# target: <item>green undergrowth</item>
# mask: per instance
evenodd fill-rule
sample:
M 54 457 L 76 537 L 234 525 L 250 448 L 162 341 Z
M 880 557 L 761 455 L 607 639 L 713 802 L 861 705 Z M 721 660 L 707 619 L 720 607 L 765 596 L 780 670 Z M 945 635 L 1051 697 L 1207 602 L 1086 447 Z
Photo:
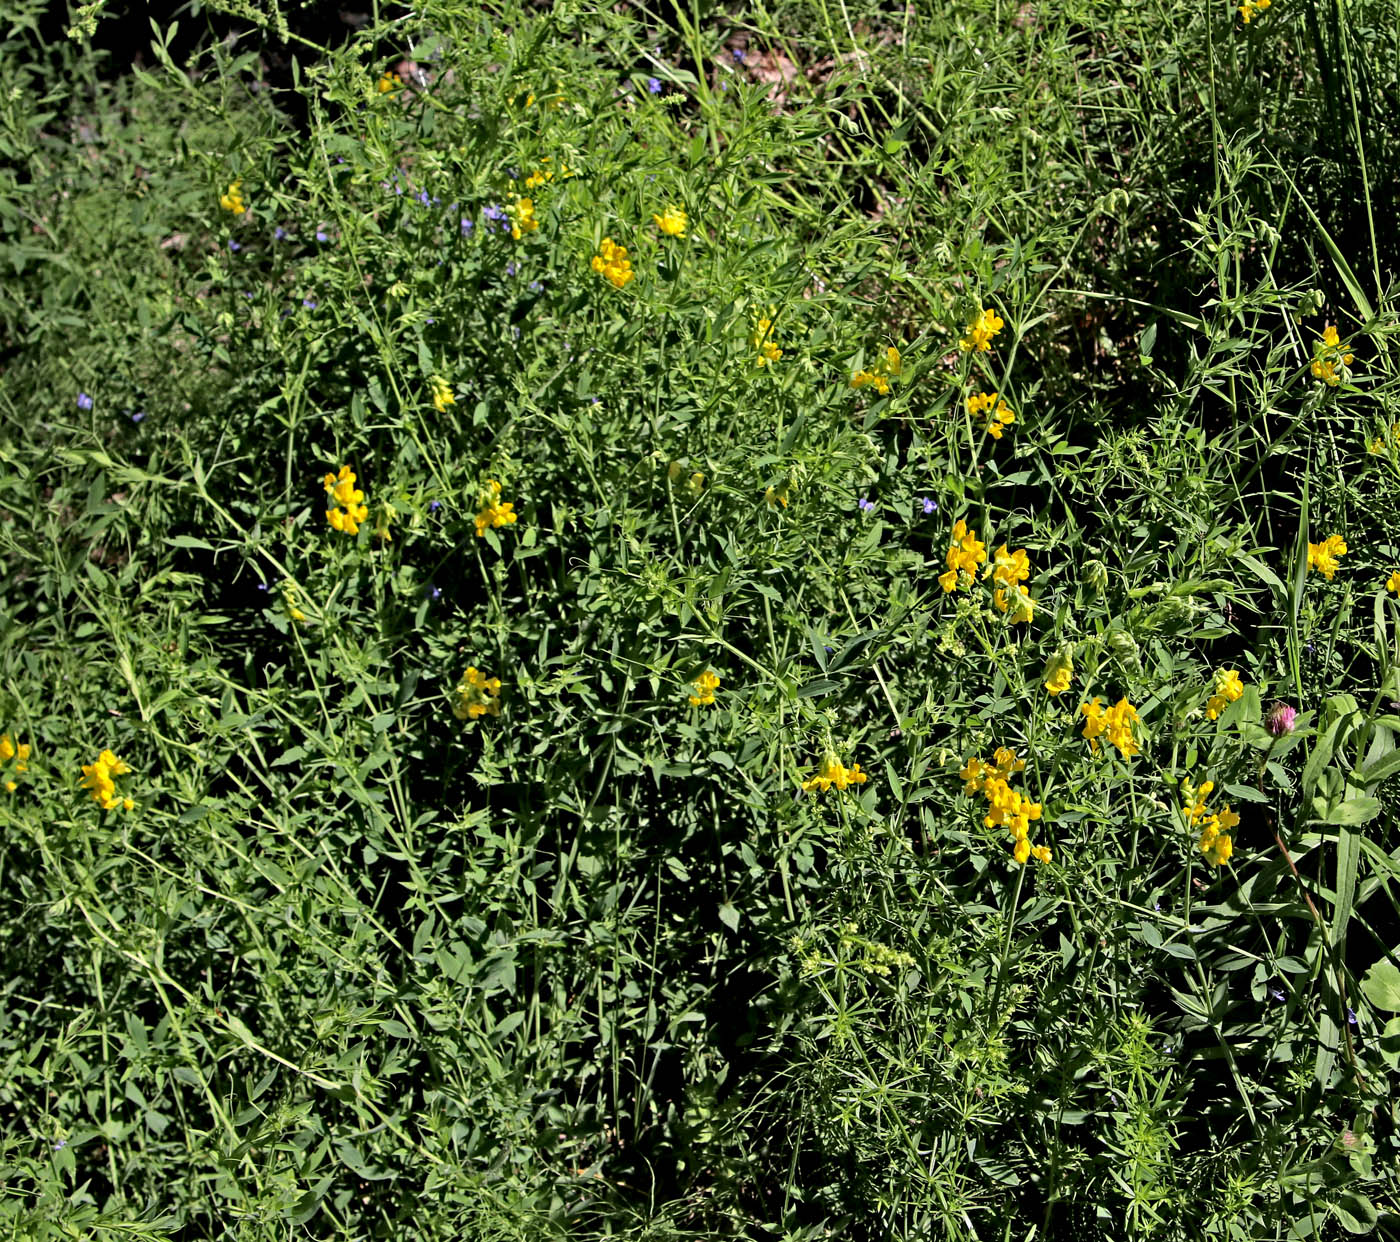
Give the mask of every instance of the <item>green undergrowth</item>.
M 10 0 L 0 74 L 0 881 L 0 1219 L 15 1238 L 1293 1239 L 1399 1232 L 1396 1070 L 1400 1068 L 1400 536 L 1400 374 L 1394 365 L 1396 15 L 1370 0 L 1249 6 L 957 3 L 933 6 L 387 6 L 330 49 L 275 10 L 229 3 L 158 25 L 140 64 L 102 56 L 117 6 L 75 9 L 71 39 L 45 38 L 40 4 Z

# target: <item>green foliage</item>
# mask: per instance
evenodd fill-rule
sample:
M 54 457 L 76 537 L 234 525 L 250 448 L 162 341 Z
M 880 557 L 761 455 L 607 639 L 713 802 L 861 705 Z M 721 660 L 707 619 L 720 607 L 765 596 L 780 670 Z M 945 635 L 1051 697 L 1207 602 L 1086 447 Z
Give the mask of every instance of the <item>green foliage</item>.
M 0 1008 L 0 1217 L 15 1237 L 693 1238 L 1292 1239 L 1397 1230 L 1400 944 L 1395 793 L 1400 766 L 1400 396 L 1392 270 L 1397 29 L 1384 5 L 1276 2 L 1244 24 L 1229 6 L 808 5 L 645 12 L 592 4 L 386 9 L 335 49 L 317 45 L 280 8 L 222 2 L 188 60 L 176 26 L 158 27 L 145 64 L 107 66 L 88 43 L 124 15 L 84 5 L 66 43 L 43 38 L 37 2 L 0 10 L 0 612 L 0 853 L 6 1004 Z M 628 249 L 621 285 L 593 268 L 606 240 Z M 1016 862 L 1015 820 L 1049 861 Z M 291 81 L 274 90 L 259 51 L 277 50 Z M 653 223 L 671 206 L 687 213 L 683 237 Z

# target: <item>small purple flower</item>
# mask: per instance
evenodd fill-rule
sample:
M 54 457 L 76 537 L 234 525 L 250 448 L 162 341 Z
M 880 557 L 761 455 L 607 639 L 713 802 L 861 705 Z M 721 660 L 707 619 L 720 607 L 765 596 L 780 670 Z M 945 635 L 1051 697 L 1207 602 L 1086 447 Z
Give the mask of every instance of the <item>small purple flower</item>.
M 516 274 L 518 269 L 516 264 L 513 260 L 507 263 L 505 270 L 506 277 L 514 277 Z
M 431 198 L 427 190 L 423 190 L 416 196 L 421 205 L 425 206 L 425 207 L 430 205 Z
M 228 241 L 228 247 L 231 252 L 237 252 L 241 249 L 241 245 L 234 239 L 230 238 Z
M 436 320 L 432 317 L 428 317 L 425 321 L 426 325 L 431 325 L 435 324 Z
M 1357 1026 L 1357 1017 L 1354 1011 L 1349 1006 L 1347 1009 L 1348 1024 L 1353 1026 Z
M 937 511 L 938 507 L 937 501 L 931 498 L 921 498 L 920 502 L 923 514 L 929 515 Z
M 590 404 L 595 406 L 601 403 L 601 398 L 597 396 L 590 397 Z
M 394 193 L 400 197 L 403 193 L 403 188 L 401 184 L 396 181 L 394 187 Z
M 302 300 L 302 307 L 308 309 L 316 309 L 318 303 L 313 299 L 308 297 Z
M 474 221 L 469 218 L 463 217 L 460 222 L 461 233 L 465 236 L 470 235 L 474 228 Z
M 437 512 L 441 506 L 441 502 L 435 499 L 430 502 L 428 507 L 430 512 Z
M 528 287 L 529 291 L 533 293 L 541 293 L 544 287 L 540 281 L 531 281 Z
M 131 421 L 135 424 L 139 424 L 146 416 L 144 411 L 137 411 L 131 414 Z
M 734 49 L 732 52 L 732 58 L 735 64 L 744 64 L 746 57 L 746 55 L 744 51 L 740 49 Z
M 267 592 L 271 589 L 267 582 L 259 582 L 257 585 L 257 589 L 263 592 Z
M 431 600 L 436 600 L 440 598 L 442 594 L 442 589 L 436 585 L 429 583 L 426 589 L 427 598 Z
M 55 1151 L 61 1150 L 67 1146 L 68 1139 L 61 1139 L 52 1145 L 52 1149 Z
M 328 234 L 322 230 L 316 230 L 315 237 L 316 241 L 320 242 L 324 242 L 328 241 Z
M 337 156 L 337 164 L 344 164 L 346 161 L 344 156 Z
M 250 291 L 243 291 L 242 296 L 247 300 L 253 300 L 254 294 Z
M 1283 702 L 1277 702 L 1266 715 L 1265 722 L 1270 733 L 1277 737 L 1290 733 L 1294 730 L 1298 710 Z
M 92 409 L 93 405 L 93 400 L 87 393 L 79 392 L 77 399 L 77 407 L 81 410 L 87 411 Z
M 648 92 L 654 95 L 661 93 L 663 89 L 662 84 L 658 78 L 654 77 L 649 77 L 646 84 Z
M 273 235 L 275 241 L 280 241 L 286 239 L 287 233 L 285 229 L 279 225 L 280 226 L 275 227 Z
M 874 503 L 870 501 L 866 497 L 862 497 L 858 503 L 858 507 L 862 513 L 867 513 L 873 510 L 875 507 Z
M 517 325 L 512 325 L 512 330 L 513 338 L 518 340 L 521 335 L 521 328 Z
M 1276 1002 L 1281 1003 L 1286 1000 L 1286 994 L 1283 989 L 1275 986 L 1269 986 L 1269 996 Z

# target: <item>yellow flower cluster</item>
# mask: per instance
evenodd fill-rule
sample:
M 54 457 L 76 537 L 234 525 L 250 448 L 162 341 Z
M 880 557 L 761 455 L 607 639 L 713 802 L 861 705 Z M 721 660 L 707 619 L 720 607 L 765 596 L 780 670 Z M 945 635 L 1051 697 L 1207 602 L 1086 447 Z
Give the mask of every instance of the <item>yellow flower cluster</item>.
M 1013 774 L 1025 770 L 1025 760 L 1017 758 L 1013 749 L 997 748 L 990 765 L 975 756 L 968 759 L 960 774 L 968 794 L 979 794 L 987 800 L 990 808 L 983 822 L 987 828 L 1005 827 L 1013 838 L 1012 856 L 1022 866 L 1032 856 L 1042 863 L 1051 862 L 1052 854 L 1048 846 L 1031 844 L 1029 837 L 1029 824 L 1042 818 L 1042 806 L 1010 787 L 1009 779 Z
M 1020 584 L 1028 578 L 1030 569 L 1027 555 L 1023 548 L 1010 553 L 1004 543 L 995 553 L 988 571 L 997 585 L 994 595 L 994 602 L 999 611 L 1010 614 L 1009 624 L 1032 622 L 1034 601 Z
M 364 492 L 355 487 L 357 476 L 348 465 L 342 465 L 338 475 L 327 473 L 324 477 L 324 489 L 331 498 L 332 507 L 326 510 L 327 521 L 333 529 L 352 536 L 358 534 L 359 524 L 367 520 L 368 509 L 364 502 Z
M 554 178 L 554 170 L 544 169 L 538 169 L 525 178 L 524 185 L 527 190 L 533 190 L 543 185 Z
M 1400 596 L 1400 568 L 1392 572 L 1385 585 L 1387 590 Z
M 82 787 L 90 790 L 93 800 L 106 810 L 121 808 L 128 811 L 133 810 L 134 802 L 130 797 L 117 798 L 114 778 L 128 773 L 132 770 L 109 749 L 104 749 L 96 760 L 90 765 L 82 765 L 83 780 Z
M 868 385 L 873 387 L 881 395 L 887 395 L 890 390 L 890 380 L 899 378 L 902 368 L 902 360 L 899 350 L 894 346 L 888 346 L 870 369 L 857 370 L 852 377 L 850 383 L 852 388 L 858 389 Z
M 1240 817 L 1227 805 L 1217 814 L 1209 812 L 1205 801 L 1215 786 L 1211 780 L 1204 781 L 1198 789 L 1187 780 L 1183 780 L 1184 808 L 1192 828 L 1199 828 L 1202 834 L 1197 846 L 1214 866 L 1224 865 L 1233 854 L 1232 840 L 1228 833 L 1240 824 Z
M 991 341 L 1004 325 L 1003 321 L 994 310 L 982 309 L 967 327 L 965 336 L 959 341 L 960 349 L 965 352 L 973 351 L 988 352 L 991 347 Z
M 1368 451 L 1374 455 L 1381 455 L 1387 452 L 1389 445 L 1394 444 L 1400 444 L 1400 423 L 1392 422 L 1389 426 L 1388 430 L 1379 435 L 1372 437 L 1368 444 Z
M 689 702 L 691 706 L 711 705 L 715 703 L 715 690 L 720 686 L 720 678 L 711 671 L 707 670 L 696 678 L 693 683 L 695 693 L 689 696 Z
M 1211 720 L 1216 720 L 1229 704 L 1236 701 L 1242 696 L 1244 688 L 1240 676 L 1235 670 L 1222 668 L 1214 674 L 1214 690 L 1207 703 L 1206 716 Z
M 501 485 L 497 480 L 489 479 L 484 490 L 479 497 L 479 510 L 475 517 L 475 533 L 478 538 L 483 537 L 487 527 L 498 528 L 504 525 L 514 524 L 519 516 L 513 511 L 513 502 L 501 502 Z
M 1072 652 L 1074 648 L 1070 645 L 1062 648 L 1053 655 L 1045 670 L 1044 688 L 1052 695 L 1059 695 L 1070 687 L 1073 675 Z
M 537 231 L 539 227 L 532 197 L 515 197 L 506 208 L 511 224 L 511 235 L 516 241 L 522 237 L 523 233 Z
M 1337 387 L 1340 377 L 1337 370 L 1337 365 L 1348 366 L 1352 363 L 1354 355 L 1350 352 L 1343 351 L 1336 328 L 1332 325 L 1327 325 L 1322 338 L 1314 345 L 1314 355 L 1311 365 L 1311 371 L 1314 377 L 1332 387 Z
M 966 404 L 969 415 L 979 420 L 989 435 L 996 440 L 1002 438 L 1005 428 L 1016 421 L 1015 414 L 996 392 L 975 394 L 968 398 Z
M 688 224 L 687 215 L 683 208 L 675 205 L 668 205 L 663 213 L 659 214 L 653 213 L 652 218 L 659 231 L 665 235 L 683 238 Z
M 611 238 L 604 238 L 600 246 L 600 253 L 595 255 L 591 262 L 592 270 L 608 279 L 617 288 L 623 288 L 634 276 L 626 248 L 615 244 Z
M 395 71 L 384 71 L 377 83 L 377 92 L 382 95 L 396 92 L 402 85 L 402 77 Z
M 1271 0 L 1244 0 L 1239 9 L 1243 24 L 1249 24 L 1253 17 L 1268 9 L 1271 5 Z
M 757 319 L 751 341 L 753 348 L 758 351 L 757 364 L 760 368 L 782 359 L 783 351 L 778 345 L 772 335 L 773 324 L 771 317 L 761 317 Z
M 441 376 L 433 375 L 430 380 L 430 385 L 432 389 L 432 400 L 436 410 L 440 413 L 444 412 L 449 405 L 455 404 L 455 398 L 450 385 Z
M 1348 552 L 1348 547 L 1343 537 L 1337 534 L 1331 534 L 1320 544 L 1308 543 L 1308 570 L 1319 570 L 1329 581 L 1334 578 L 1337 567 L 1337 559 Z
M 845 790 L 849 785 L 865 783 L 869 775 L 862 772 L 859 763 L 848 769 L 842 764 L 835 752 L 827 751 L 816 774 L 802 783 L 801 788 L 806 792 L 819 791 L 824 792 L 833 787 L 839 790 Z
M 986 561 L 986 548 L 967 527 L 964 521 L 960 519 L 953 528 L 951 541 L 947 554 L 947 571 L 939 576 L 938 580 L 945 593 L 950 593 L 962 586 L 971 584 L 975 579 L 978 566 Z
M 1094 754 L 1099 752 L 1099 735 L 1106 734 L 1110 744 L 1117 747 L 1125 760 L 1140 753 L 1140 748 L 1133 735 L 1132 724 L 1140 719 L 1137 712 L 1125 696 L 1113 707 L 1106 709 L 1101 706 L 1099 698 L 1095 696 L 1090 703 L 1081 705 L 1081 713 L 1086 719 L 1082 735 L 1090 741 Z
M 241 194 L 242 179 L 236 179 L 229 184 L 226 191 L 220 198 L 220 207 L 236 215 L 241 215 L 247 210 Z
M 453 709 L 454 715 L 458 720 L 475 719 L 487 714 L 494 716 L 499 715 L 501 682 L 498 678 L 489 678 L 473 666 L 469 666 L 463 678 L 456 688 Z
M 16 745 L 8 733 L 0 734 L 0 768 L 14 760 L 13 766 L 4 781 L 4 787 L 7 792 L 14 792 L 18 786 L 13 776 L 22 774 L 27 770 L 31 749 L 29 744 L 23 743 Z

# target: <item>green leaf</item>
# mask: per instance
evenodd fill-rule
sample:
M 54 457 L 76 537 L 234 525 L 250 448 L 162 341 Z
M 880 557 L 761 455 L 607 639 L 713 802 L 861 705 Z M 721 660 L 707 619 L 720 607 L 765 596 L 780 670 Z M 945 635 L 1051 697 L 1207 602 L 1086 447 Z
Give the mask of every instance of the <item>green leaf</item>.
M 1378 1214 L 1370 1200 L 1358 1191 L 1350 1191 L 1342 1195 L 1338 1203 L 1329 1205 L 1344 1229 L 1353 1234 L 1362 1234 L 1371 1232 L 1378 1222 Z
M 729 902 L 723 902 L 718 909 L 720 920 L 733 931 L 737 931 L 741 916 L 740 912 Z
M 1390 961 L 1384 959 L 1374 964 L 1360 981 L 1360 988 L 1369 1003 L 1374 1007 L 1381 1010 L 1400 1013 L 1400 968 Z

